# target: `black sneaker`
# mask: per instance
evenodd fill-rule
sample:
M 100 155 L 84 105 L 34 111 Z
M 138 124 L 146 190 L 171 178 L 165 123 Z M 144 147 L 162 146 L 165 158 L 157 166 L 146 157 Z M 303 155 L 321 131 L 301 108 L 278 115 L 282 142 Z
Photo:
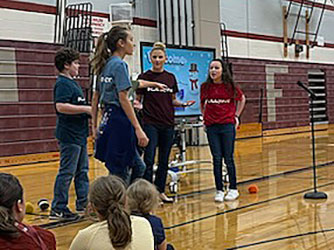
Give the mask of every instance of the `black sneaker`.
M 74 221 L 80 219 L 80 216 L 78 214 L 74 213 L 73 214 L 70 210 L 66 211 L 62 211 L 60 212 L 53 210 L 51 210 L 49 218 L 51 220 L 57 220 Z

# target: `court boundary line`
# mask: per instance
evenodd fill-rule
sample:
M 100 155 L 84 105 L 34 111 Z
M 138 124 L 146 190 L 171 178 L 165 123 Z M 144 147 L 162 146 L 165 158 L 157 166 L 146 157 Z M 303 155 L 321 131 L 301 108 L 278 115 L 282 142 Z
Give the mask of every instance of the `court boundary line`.
M 276 197 L 266 200 L 255 203 L 252 203 L 244 206 L 229 210 L 206 216 L 193 220 L 173 225 L 165 228 L 165 230 L 168 230 L 190 224 L 220 215 L 231 212 L 258 205 L 268 202 L 284 198 L 311 190 L 313 190 L 313 187 L 308 189 Z M 276 178 L 284 175 L 288 175 L 293 173 L 305 171 L 313 167 L 311 166 L 307 167 L 300 169 L 292 170 L 285 172 L 257 178 L 240 182 L 239 184 L 243 185 L 247 183 L 256 182 L 254 181 L 264 180 L 272 178 Z M 80 220 L 72 221 L 56 221 L 38 225 L 43 228 L 50 229 L 69 225 L 74 224 L 78 222 L 87 221 L 84 217 Z M 204 190 L 198 191 L 178 196 L 182 198 L 201 194 L 211 193 L 214 188 Z M 317 165 L 320 168 L 334 164 L 334 160 L 329 162 Z M 331 182 L 318 186 L 318 188 L 329 186 L 334 184 L 334 182 Z
M 304 133 L 306 134 L 312 132 L 310 131 L 297 131 L 295 132 L 289 132 L 278 134 L 265 135 L 253 136 L 248 137 L 236 138 L 236 141 L 242 141 L 250 139 L 265 138 L 276 137 L 290 135 L 297 134 L 299 135 Z M 19 163 L 7 165 L 0 166 L 0 170 L 2 168 L 13 167 L 38 164 L 41 163 L 55 162 L 61 160 L 59 159 L 52 159 L 48 160 L 44 160 L 24 163 Z M 319 132 L 327 131 L 330 129 L 328 128 L 319 128 L 321 129 L 317 129 L 314 131 Z M 87 155 L 91 158 L 94 154 L 95 153 L 91 153 Z M 2 156 L 1 158 L 10 157 L 12 156 Z M 50 153 L 52 152 L 50 152 L 44 152 L 42 153 L 39 154 Z M 54 153 L 59 153 L 59 151 L 55 151 Z M 199 145 L 202 146 L 208 146 L 208 144 L 206 145 Z M 23 156 L 21 155 L 16 155 L 18 156 Z M 15 155 L 11 155 L 14 156 L 16 156 Z
M 37 164 L 52 163 L 59 161 L 61 159 L 55 159 L 53 160 L 49 159 L 51 160 L 39 161 L 27 163 L 20 163 L 9 165 L 0 166 L 0 169 L 3 169 L 13 167 L 23 167 Z
M 60 161 L 60 155 L 58 159 L 56 159 L 44 160 L 31 162 L 23 163 L 19 163 L 8 165 L 6 165 L 0 166 L 0 169 L 14 167 L 23 167 L 27 166 L 27 167 L 32 165 L 48 163 L 53 163 L 59 161 Z M 93 153 L 87 155 L 90 157 L 94 156 L 93 155 Z M 45 152 L 48 153 L 50 152 Z M 19 156 L 21 155 L 16 155 Z M 42 152 L 41 154 L 43 154 Z
M 287 194 L 279 196 L 269 199 L 246 205 L 233 209 L 228 210 L 213 214 L 202 217 L 185 222 L 184 222 L 167 227 L 163 229 L 168 230 L 184 226 L 190 224 L 194 223 L 211 218 L 228 213 L 229 213 L 259 205 L 269 202 L 274 201 L 281 199 L 287 198 L 287 197 L 303 193 L 314 189 L 312 188 L 314 187 Z M 327 186 L 334 185 L 334 181 L 322 185 L 318 185 L 318 188 L 326 187 Z
M 299 169 L 290 170 L 283 172 L 265 176 L 257 177 L 256 178 L 243 181 L 237 182 L 237 185 L 243 185 L 254 182 L 261 181 L 268 179 L 280 177 L 286 175 L 288 175 L 309 170 L 313 168 L 313 166 L 306 166 L 308 167 L 303 167 Z M 177 195 L 174 197 L 183 198 L 200 194 L 212 192 L 216 188 L 209 188 L 203 190 L 195 191 L 188 193 Z M 330 162 L 323 163 L 316 166 L 316 168 L 321 168 L 332 165 L 334 164 L 334 161 L 328 161 Z
M 51 222 L 44 224 L 38 226 L 45 229 L 52 229 L 57 228 L 74 224 L 81 222 L 88 222 L 89 220 L 87 218 L 83 217 L 80 218 L 76 220 L 70 221 L 60 220 Z
M 329 228 L 331 229 L 324 229 L 317 231 L 310 231 L 306 233 L 292 235 L 281 237 L 263 241 L 260 241 L 252 243 L 234 247 L 230 248 L 226 248 L 226 250 L 231 250 L 235 249 L 244 248 L 250 247 L 263 244 L 274 242 L 284 240 L 301 237 L 312 235 L 320 233 L 334 232 L 334 228 Z

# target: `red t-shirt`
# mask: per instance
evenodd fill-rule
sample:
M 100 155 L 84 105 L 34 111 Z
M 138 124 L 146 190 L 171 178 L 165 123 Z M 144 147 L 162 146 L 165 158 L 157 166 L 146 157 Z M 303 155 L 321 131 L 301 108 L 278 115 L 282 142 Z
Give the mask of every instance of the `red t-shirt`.
M 236 101 L 241 101 L 243 93 L 237 86 L 236 89 L 235 98 L 232 88 L 230 84 L 225 84 L 205 83 L 201 85 L 201 105 L 204 105 L 205 108 L 204 113 L 204 125 L 209 126 L 215 124 L 228 124 L 230 123 L 235 124 Z
M 155 72 L 148 70 L 138 76 L 138 80 L 139 79 L 151 81 L 162 83 L 168 86 L 168 88 L 164 90 L 159 89 L 150 87 L 143 89 L 138 89 L 135 93 L 143 95 L 143 120 L 144 124 L 158 125 L 167 126 L 174 126 L 174 117 L 173 94 L 178 93 L 178 88 L 176 79 L 174 75 L 166 71 L 160 72 Z
M 53 233 L 37 226 L 27 226 L 20 224 L 25 227 L 27 231 L 25 232 L 22 231 L 18 237 L 19 238 L 12 238 L 0 235 L 0 250 L 19 250 L 23 249 L 28 250 L 38 250 L 42 249 L 41 245 L 40 240 L 43 241 L 43 245 L 49 250 L 56 250 L 56 242 L 55 237 Z M 37 232 L 38 236 L 35 235 Z

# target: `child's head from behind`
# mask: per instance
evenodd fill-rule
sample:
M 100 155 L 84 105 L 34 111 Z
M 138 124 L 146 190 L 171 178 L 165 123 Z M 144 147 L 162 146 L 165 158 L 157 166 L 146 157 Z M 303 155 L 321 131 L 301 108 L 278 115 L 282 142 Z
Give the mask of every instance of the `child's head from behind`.
M 0 234 L 5 235 L 13 236 L 14 237 L 18 235 L 18 231 L 15 225 L 16 221 L 20 222 L 23 220 L 25 212 L 25 204 L 23 196 L 23 189 L 18 179 L 14 176 L 10 174 L 4 173 L 0 173 Z
M 90 187 L 89 194 L 89 200 L 94 210 L 98 213 L 99 217 L 103 220 L 107 220 L 108 224 L 109 234 L 110 239 L 114 248 L 121 248 L 127 246 L 131 241 L 132 233 L 130 217 L 128 213 L 125 208 L 126 198 L 126 189 L 124 184 L 122 180 L 118 177 L 112 175 L 100 177 L 93 182 Z
M 132 212 L 138 212 L 144 214 L 150 213 L 151 212 L 156 209 L 159 204 L 159 193 L 154 185 L 147 181 L 143 179 L 139 179 L 130 185 L 127 191 L 128 199 L 128 203 L 129 207 Z
M 80 64 L 79 63 L 79 59 L 80 55 L 79 52 L 71 48 L 63 48 L 58 51 L 57 52 L 55 58 L 55 65 L 58 71 L 61 73 L 69 74 L 72 77 L 77 76 L 79 73 L 79 68 Z

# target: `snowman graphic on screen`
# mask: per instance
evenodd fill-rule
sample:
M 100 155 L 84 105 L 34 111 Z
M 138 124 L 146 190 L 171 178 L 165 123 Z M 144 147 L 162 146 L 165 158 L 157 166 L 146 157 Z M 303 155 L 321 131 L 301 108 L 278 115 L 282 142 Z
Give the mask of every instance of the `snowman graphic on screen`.
M 198 90 L 198 73 L 197 64 L 195 63 L 191 63 L 189 73 L 189 78 L 191 86 L 191 91 L 197 92 Z

